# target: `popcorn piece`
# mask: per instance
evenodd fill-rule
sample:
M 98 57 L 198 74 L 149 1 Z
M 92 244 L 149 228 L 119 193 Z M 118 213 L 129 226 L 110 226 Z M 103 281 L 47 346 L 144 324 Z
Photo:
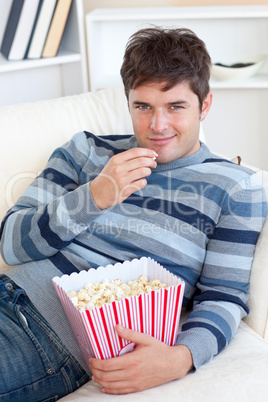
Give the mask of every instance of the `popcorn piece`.
M 139 280 L 142 282 L 148 282 L 148 278 L 146 276 L 142 275 L 140 275 Z
M 76 296 L 77 293 L 73 290 L 69 292 L 69 295 L 71 298 Z
M 81 289 L 78 294 L 78 299 L 79 301 L 83 301 L 85 298 L 85 294 L 86 294 L 85 290 Z
M 111 281 L 111 283 L 117 286 L 120 286 L 121 284 L 121 280 L 117 279 L 115 279 Z
M 86 283 L 83 289 L 81 289 L 77 292 L 73 290 L 67 293 L 75 306 L 80 310 L 89 309 L 102 306 L 105 303 L 109 303 L 120 300 L 123 298 L 134 295 L 139 295 L 142 293 L 148 293 L 154 290 L 156 291 L 162 288 L 166 288 L 168 287 L 165 283 L 161 283 L 159 279 L 154 279 L 150 283 L 145 275 L 140 275 L 139 280 L 129 281 L 127 283 L 123 283 L 118 278 L 111 281 L 104 279 L 102 283 Z

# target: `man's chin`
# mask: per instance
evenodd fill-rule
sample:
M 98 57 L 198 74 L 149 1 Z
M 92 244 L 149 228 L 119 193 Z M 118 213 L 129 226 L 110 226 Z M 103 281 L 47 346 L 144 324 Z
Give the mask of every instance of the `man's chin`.
M 179 158 L 174 156 L 173 158 L 170 154 L 168 155 L 163 154 L 159 152 L 157 158 L 156 156 L 156 160 L 157 164 L 167 164 L 174 161 Z

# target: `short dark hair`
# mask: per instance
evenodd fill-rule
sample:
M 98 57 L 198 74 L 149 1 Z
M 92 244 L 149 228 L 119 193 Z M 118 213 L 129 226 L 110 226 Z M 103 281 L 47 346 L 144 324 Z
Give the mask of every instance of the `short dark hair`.
M 155 26 L 148 28 L 142 29 L 133 34 L 130 38 L 126 46 L 122 67 L 120 71 L 124 86 L 127 99 L 129 96 L 129 91 L 145 83 L 152 82 L 162 82 L 167 84 L 163 86 L 163 91 L 169 90 L 177 84 L 185 81 L 189 82 L 191 90 L 198 96 L 200 107 L 201 108 L 204 100 L 210 90 L 209 83 L 211 63 L 211 59 L 204 42 L 192 31 L 186 28 L 168 29 Z

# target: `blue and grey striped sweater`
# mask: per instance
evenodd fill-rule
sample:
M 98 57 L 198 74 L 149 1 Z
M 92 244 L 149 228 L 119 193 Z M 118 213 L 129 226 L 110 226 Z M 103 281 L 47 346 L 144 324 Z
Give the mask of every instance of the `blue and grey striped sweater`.
M 103 211 L 99 210 L 92 199 L 88 183 L 98 175 L 111 156 L 138 145 L 134 136 L 112 136 L 98 137 L 86 131 L 77 134 L 66 144 L 53 153 L 44 171 L 37 177 L 7 214 L 3 222 L 1 246 L 2 254 L 7 263 L 13 265 L 46 259 L 64 274 L 85 268 L 102 266 L 144 256 L 150 256 L 186 282 L 184 306 L 194 305 L 178 337 L 178 343 L 187 345 L 191 350 L 196 368 L 216 355 L 230 342 L 241 320 L 248 312 L 247 306 L 249 278 L 255 245 L 266 215 L 266 204 L 264 191 L 255 172 L 212 155 L 204 143 L 197 153 L 167 164 L 159 164 L 148 178 L 146 188 L 133 194 L 121 204 Z

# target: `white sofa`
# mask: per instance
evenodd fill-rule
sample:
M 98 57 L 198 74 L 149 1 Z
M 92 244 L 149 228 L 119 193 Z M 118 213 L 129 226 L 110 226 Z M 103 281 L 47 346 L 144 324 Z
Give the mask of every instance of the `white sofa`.
M 132 133 L 132 127 L 122 87 L 96 92 L 32 103 L 14 105 L 0 108 L 0 134 L 1 138 L 0 157 L 1 172 L 0 181 L 0 220 L 23 190 L 44 166 L 48 157 L 55 147 L 65 142 L 76 132 L 84 129 L 97 134 Z M 241 324 L 237 333 L 228 347 L 218 356 L 195 372 L 187 375 L 184 379 L 176 381 L 136 394 L 125 395 L 120 397 L 102 394 L 98 385 L 91 381 L 75 392 L 62 399 L 66 401 L 108 401 L 112 402 L 120 400 L 127 401 L 183 401 L 218 402 L 223 401 L 234 402 L 245 401 L 264 402 L 268 400 L 268 219 L 260 236 L 255 253 L 250 286 L 251 295 L 249 300 L 250 314 Z M 9 268 L 0 260 L 0 273 L 6 272 Z

